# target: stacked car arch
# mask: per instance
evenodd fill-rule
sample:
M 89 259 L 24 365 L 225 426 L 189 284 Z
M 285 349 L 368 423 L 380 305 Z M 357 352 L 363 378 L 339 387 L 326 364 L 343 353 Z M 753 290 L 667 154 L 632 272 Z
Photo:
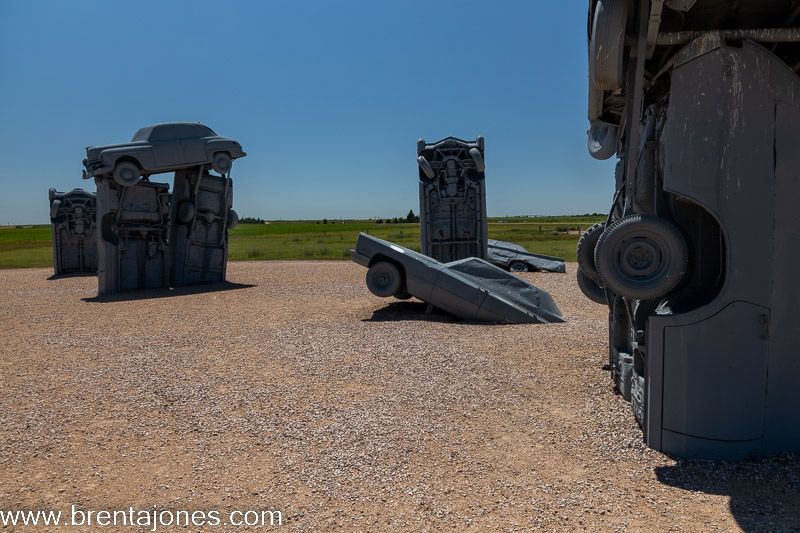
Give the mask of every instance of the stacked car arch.
M 141 289 L 225 281 L 227 259 L 227 231 L 236 225 L 238 218 L 232 208 L 233 184 L 230 174 L 233 160 L 246 155 L 238 142 L 219 136 L 206 126 L 196 123 L 166 123 L 141 128 L 129 143 L 86 148 L 84 178 L 94 178 L 97 185 L 97 223 L 98 293 L 105 294 Z M 169 193 L 169 184 L 150 181 L 150 176 L 174 171 L 173 194 Z

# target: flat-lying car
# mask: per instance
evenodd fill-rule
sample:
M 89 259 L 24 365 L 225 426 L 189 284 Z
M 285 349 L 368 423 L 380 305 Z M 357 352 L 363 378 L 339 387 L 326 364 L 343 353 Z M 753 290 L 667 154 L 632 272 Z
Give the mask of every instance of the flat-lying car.
M 501 323 L 551 323 L 564 321 L 560 311 L 548 293 L 505 271 L 481 259 L 469 258 L 444 264 L 422 254 L 387 241 L 361 233 L 351 254 L 353 261 L 367 268 L 366 283 L 369 290 L 376 296 L 404 299 L 415 297 L 455 316 L 466 320 Z
M 84 168 L 83 175 L 84 179 L 95 177 L 112 177 L 119 185 L 127 187 L 135 185 L 141 177 L 178 170 L 195 166 L 209 166 L 221 175 L 227 175 L 230 171 L 233 160 L 246 156 L 240 144 L 235 140 L 219 136 L 207 126 L 199 123 L 165 123 L 140 128 L 129 143 L 90 147 L 86 148 L 86 157 L 83 161 Z
M 488 242 L 488 258 L 489 262 L 506 270 L 513 272 L 544 271 L 549 272 L 562 273 L 566 272 L 564 258 L 549 256 L 530 252 L 520 245 L 509 242 L 490 239 Z

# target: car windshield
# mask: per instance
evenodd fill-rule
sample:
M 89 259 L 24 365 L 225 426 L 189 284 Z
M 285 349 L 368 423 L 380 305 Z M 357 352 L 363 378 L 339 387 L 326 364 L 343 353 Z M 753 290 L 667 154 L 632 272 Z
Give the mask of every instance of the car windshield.
M 217 135 L 213 130 L 206 126 L 201 124 L 199 124 L 195 127 L 197 128 L 198 136 L 206 137 L 209 136 L 217 136 Z
M 149 135 L 152 130 L 152 127 L 145 127 L 147 128 L 142 128 L 138 130 L 132 138 L 132 142 L 143 141 L 148 139 Z
M 217 136 L 215 132 L 206 126 L 201 124 L 165 124 L 142 128 L 136 132 L 131 142 L 142 141 L 160 141 Z

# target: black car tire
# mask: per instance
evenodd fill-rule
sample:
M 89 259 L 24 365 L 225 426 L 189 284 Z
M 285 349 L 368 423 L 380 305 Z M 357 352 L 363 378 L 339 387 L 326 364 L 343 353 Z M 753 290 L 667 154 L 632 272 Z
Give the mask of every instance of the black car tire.
M 225 152 L 218 152 L 214 154 L 212 161 L 212 169 L 216 172 L 223 176 L 228 174 L 232 167 L 232 160 L 229 154 Z
M 579 267 L 588 278 L 593 280 L 599 283 L 599 276 L 596 269 L 594 255 L 596 245 L 606 227 L 606 222 L 600 222 L 588 228 L 581 236 L 578 242 L 576 253 Z
M 590 85 L 601 91 L 611 91 L 622 87 L 624 80 L 624 55 L 626 31 L 628 15 L 628 2 L 624 0 L 598 0 L 594 16 L 593 28 L 589 46 L 589 67 Z
M 594 280 L 588 277 L 582 269 L 578 267 L 576 276 L 578 285 L 583 294 L 591 301 L 603 305 L 608 305 L 608 303 L 604 288 Z
M 229 209 L 227 217 L 227 229 L 230 230 L 235 228 L 238 226 L 239 220 L 238 214 L 234 209 Z
M 119 245 L 119 238 L 116 232 L 116 225 L 117 211 L 112 211 L 107 213 L 101 218 L 100 225 L 100 237 L 105 241 L 115 246 Z
M 55 200 L 51 202 L 50 211 L 50 219 L 56 219 L 58 214 L 59 209 L 61 204 L 61 200 Z
M 121 161 L 116 163 L 112 175 L 115 182 L 123 187 L 130 187 L 137 184 L 141 176 L 141 170 L 137 165 L 130 161 Z
M 587 145 L 590 155 L 597 160 L 609 160 L 617 151 L 618 126 L 608 123 L 600 121 L 596 121 L 591 124 L 587 137 Z
M 417 159 L 418 164 L 424 175 L 429 179 L 434 179 L 436 175 L 435 172 L 430 164 L 424 156 L 420 155 Z
M 405 291 L 401 290 L 397 291 L 394 295 L 394 297 L 400 300 L 407 300 L 413 297 L 412 296 L 412 295 Z
M 509 266 L 509 270 L 512 272 L 529 272 L 530 270 L 529 266 L 525 263 L 520 261 L 512 261 Z
M 677 287 L 684 277 L 688 266 L 689 250 L 685 239 L 677 227 L 663 218 L 647 215 L 634 214 L 620 219 L 612 223 L 601 236 L 595 248 L 595 263 L 602 285 L 622 297 L 638 300 L 651 300 L 658 299 L 668 294 Z
M 387 261 L 378 261 L 369 267 L 366 276 L 366 283 L 370 292 L 376 296 L 381 297 L 389 297 L 401 290 L 403 279 L 399 269 L 395 264 Z
M 188 224 L 192 222 L 196 214 L 196 208 L 193 202 L 189 201 L 185 201 L 180 203 L 178 207 L 178 211 L 177 215 L 178 221 L 184 224 Z
M 485 164 L 483 156 L 478 148 L 473 147 L 469 149 L 469 154 L 475 164 L 475 168 L 478 173 L 483 173 L 485 170 Z

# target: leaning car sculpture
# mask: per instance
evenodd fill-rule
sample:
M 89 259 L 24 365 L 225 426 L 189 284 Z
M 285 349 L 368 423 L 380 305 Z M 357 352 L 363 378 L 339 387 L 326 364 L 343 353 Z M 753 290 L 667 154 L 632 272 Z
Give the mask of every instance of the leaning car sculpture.
M 590 299 L 609 305 L 610 366 L 615 386 L 630 403 L 650 447 L 683 456 L 732 458 L 800 450 L 800 415 L 795 394 L 800 381 L 800 331 L 796 326 L 800 288 L 795 279 L 800 267 L 798 151 L 800 139 L 800 6 L 788 0 L 637 0 L 593 0 L 589 2 L 589 152 L 599 160 L 618 156 L 615 193 L 607 222 L 593 227 L 580 239 L 578 281 Z
M 367 287 L 375 296 L 407 299 L 413 296 L 433 306 L 465 320 L 506 323 L 541 323 L 564 322 L 561 313 L 548 293 L 501 269 L 479 258 L 468 258 L 444 264 L 407 248 L 361 233 L 358 238 L 355 249 L 351 253 L 352 260 L 368 269 L 366 276 Z
M 560 273 L 566 272 L 565 260 L 562 258 L 540 254 L 530 252 L 522 246 L 514 243 L 490 239 L 488 243 L 488 261 L 495 265 L 512 272 L 521 272 L 538 271 Z

